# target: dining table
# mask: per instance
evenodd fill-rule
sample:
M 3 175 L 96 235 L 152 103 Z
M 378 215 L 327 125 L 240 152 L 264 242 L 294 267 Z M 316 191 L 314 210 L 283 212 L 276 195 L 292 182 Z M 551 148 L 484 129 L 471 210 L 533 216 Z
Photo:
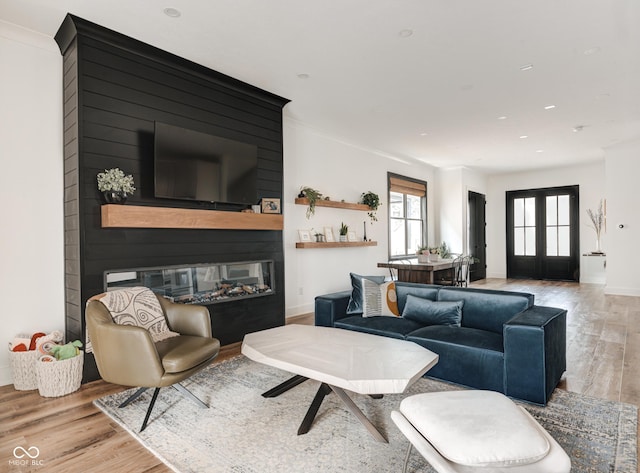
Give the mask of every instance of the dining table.
M 431 284 L 435 283 L 437 276 L 441 275 L 445 272 L 449 274 L 453 267 L 453 259 L 441 259 L 437 261 L 424 262 L 420 262 L 416 259 L 400 260 L 377 263 L 377 267 L 386 268 L 397 271 L 397 281 L 407 282 Z

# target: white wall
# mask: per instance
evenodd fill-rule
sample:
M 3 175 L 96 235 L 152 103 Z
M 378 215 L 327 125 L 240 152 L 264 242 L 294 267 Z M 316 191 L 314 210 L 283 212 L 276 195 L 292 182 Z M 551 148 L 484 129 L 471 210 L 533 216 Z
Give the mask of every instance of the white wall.
M 283 197 L 284 223 L 286 316 L 312 312 L 315 296 L 350 288 L 349 272 L 364 274 L 387 274 L 385 269 L 377 268 L 377 263 L 388 261 L 388 204 L 387 171 L 427 181 L 428 191 L 429 241 L 433 241 L 434 189 L 434 168 L 425 164 L 406 164 L 338 140 L 315 131 L 287 116 L 285 108 L 284 129 L 284 193 Z M 321 231 L 326 226 L 332 226 L 337 239 L 337 229 L 343 221 L 357 232 L 359 239 L 363 236 L 363 224 L 367 221 L 367 237 L 379 243 L 374 247 L 336 248 L 330 249 L 296 249 L 295 244 L 298 239 L 297 229 L 312 229 Z M 378 221 L 372 224 L 365 212 L 317 207 L 314 216 L 307 220 L 305 214 L 307 207 L 293 204 L 301 186 L 313 187 L 335 201 L 358 202 L 362 193 L 369 191 L 377 193 L 381 199 L 381 205 L 377 213 Z
M 579 194 L 580 207 L 579 211 L 580 225 L 580 254 L 595 250 L 595 231 L 587 226 L 588 217 L 586 213 L 586 208 L 596 209 L 600 200 L 606 197 L 605 186 L 605 162 L 601 161 L 588 164 L 519 173 L 493 175 L 488 177 L 487 210 L 487 277 L 500 278 L 506 278 L 506 200 L 505 195 L 506 191 L 575 185 L 579 185 Z M 603 250 L 608 253 L 609 248 L 607 232 L 601 238 Z
M 640 180 L 640 140 L 629 143 L 618 145 L 605 150 L 606 160 L 606 186 L 607 208 L 607 243 L 605 247 L 607 254 L 607 282 L 604 293 L 636 296 L 640 296 L 640 274 L 637 269 L 640 237 L 640 195 L 637 190 Z M 620 224 L 624 225 L 623 229 L 617 228 Z
M 453 253 L 468 254 L 468 192 L 472 191 L 486 195 L 486 176 L 464 167 L 437 169 L 436 175 L 435 222 L 435 244 L 447 243 Z
M 0 297 L 2 301 L 0 343 L 4 348 L 17 333 L 47 332 L 64 329 L 63 185 L 62 100 L 62 57 L 53 39 L 0 21 L 0 63 L 3 71 L 0 75 L 0 157 L 3 166 L 0 175 L 0 199 L 2 203 L 2 231 L 0 235 Z M 0 353 L 0 385 L 12 384 L 12 380 L 7 349 L 3 348 Z

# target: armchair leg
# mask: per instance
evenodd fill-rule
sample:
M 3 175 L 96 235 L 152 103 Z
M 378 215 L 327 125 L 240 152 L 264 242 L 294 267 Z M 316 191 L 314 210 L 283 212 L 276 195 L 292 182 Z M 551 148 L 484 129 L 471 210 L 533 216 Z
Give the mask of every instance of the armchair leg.
M 196 403 L 199 407 L 204 408 L 209 408 L 209 406 L 207 405 L 188 390 L 185 387 L 178 383 L 175 384 L 171 386 L 174 388 L 184 396 L 189 399 Z
M 155 404 L 158 395 L 160 390 L 160 388 L 155 388 L 153 395 L 145 416 L 140 432 L 144 431 L 146 427 L 151 413 Z
M 135 393 L 128 398 L 121 404 L 117 407 L 121 408 L 124 408 L 136 399 L 148 389 L 147 387 L 143 387 L 138 389 Z

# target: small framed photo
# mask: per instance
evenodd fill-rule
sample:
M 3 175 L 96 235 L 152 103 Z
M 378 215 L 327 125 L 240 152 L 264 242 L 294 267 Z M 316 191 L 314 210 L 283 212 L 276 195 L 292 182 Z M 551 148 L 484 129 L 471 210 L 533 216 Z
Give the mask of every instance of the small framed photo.
M 262 213 L 273 214 L 281 214 L 281 203 L 280 198 L 262 198 L 261 203 L 261 207 Z
M 298 230 L 298 232 L 299 238 L 301 242 L 311 242 L 311 234 L 309 230 Z
M 348 231 L 347 236 L 347 241 L 352 242 L 356 242 L 357 240 L 356 232 L 354 231 Z
M 324 227 L 324 230 L 325 242 L 333 242 L 335 241 L 333 232 L 332 227 Z

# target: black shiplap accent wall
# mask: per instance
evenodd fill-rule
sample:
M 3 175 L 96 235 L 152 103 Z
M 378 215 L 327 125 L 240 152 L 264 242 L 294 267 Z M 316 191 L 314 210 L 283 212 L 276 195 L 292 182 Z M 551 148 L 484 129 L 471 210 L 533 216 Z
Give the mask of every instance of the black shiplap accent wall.
M 245 333 L 284 324 L 284 257 L 282 231 L 193 230 L 173 229 L 102 229 L 100 222 L 101 197 L 96 187 L 96 174 L 104 169 L 119 167 L 128 174 L 133 174 L 137 189 L 128 202 L 139 205 L 197 208 L 207 208 L 202 204 L 153 198 L 153 144 L 154 120 L 257 145 L 258 149 L 258 197 L 282 197 L 282 109 L 288 100 L 74 16 L 68 14 L 55 37 L 64 56 L 65 210 L 66 314 L 66 340 L 84 339 L 84 305 L 88 298 L 104 290 L 103 272 L 110 270 L 170 265 L 274 259 L 276 294 L 261 298 L 227 302 L 209 306 L 214 336 L 224 344 L 240 341 Z M 91 356 L 85 362 L 85 381 L 99 377 Z

